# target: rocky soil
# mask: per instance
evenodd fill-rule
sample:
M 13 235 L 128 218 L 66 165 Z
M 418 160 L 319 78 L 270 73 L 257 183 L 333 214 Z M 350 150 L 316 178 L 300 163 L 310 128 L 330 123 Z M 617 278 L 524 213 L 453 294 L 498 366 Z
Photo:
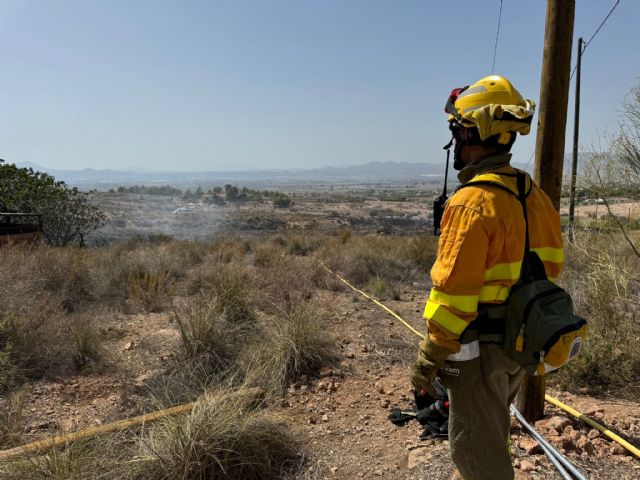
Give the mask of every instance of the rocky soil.
M 409 407 L 411 400 L 407 369 L 414 356 L 417 342 L 414 335 L 374 304 L 350 291 L 335 292 L 321 291 L 327 309 L 326 326 L 334 337 L 338 360 L 335 365 L 323 368 L 316 378 L 303 377 L 290 386 L 274 408 L 306 433 L 306 461 L 304 470 L 297 479 L 443 479 L 456 478 L 455 469 L 449 458 L 449 446 L 446 440 L 418 440 L 421 430 L 415 421 L 398 428 L 386 419 L 393 406 Z M 177 331 L 168 314 L 118 315 L 104 317 L 103 332 L 106 337 L 107 367 L 91 374 L 58 381 L 38 382 L 28 387 L 24 402 L 25 437 L 30 440 L 131 416 L 151 407 L 145 386 L 152 377 L 170 362 L 170 352 L 178 340 Z M 590 427 L 547 405 L 547 417 L 536 423 L 536 428 L 591 479 L 640 479 L 640 461 Z M 640 445 L 640 404 L 610 398 L 598 399 L 549 389 L 551 394 L 610 428 L 636 445 Z M 535 442 L 513 421 L 511 450 L 518 479 L 552 479 L 561 478 Z M 384 302 L 420 329 L 425 291 L 417 288 L 401 292 L 401 300 Z

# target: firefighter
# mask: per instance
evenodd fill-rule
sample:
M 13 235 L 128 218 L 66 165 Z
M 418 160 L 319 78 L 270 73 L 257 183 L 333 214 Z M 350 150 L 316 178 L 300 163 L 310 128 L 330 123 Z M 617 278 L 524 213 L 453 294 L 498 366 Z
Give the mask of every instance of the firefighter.
M 488 182 L 459 189 L 446 203 L 442 221 L 437 258 L 431 270 L 432 287 L 424 312 L 429 335 L 420 343 L 417 359 L 411 370 L 411 379 L 416 391 L 432 394 L 432 381 L 437 374 L 447 388 L 450 401 L 449 435 L 452 458 L 464 480 L 510 480 L 514 477 L 509 448 L 509 408 L 524 375 L 522 368 L 503 354 L 501 345 L 504 328 L 504 303 L 512 286 L 519 277 L 525 243 L 525 223 L 521 206 L 516 196 L 489 183 L 499 183 L 517 195 L 516 171 L 510 164 L 510 150 L 518 134 L 528 135 L 535 108 L 534 102 L 523 98 L 506 78 L 492 74 L 470 86 L 453 90 L 445 107 L 454 143 L 454 165 L 462 185 L 472 180 Z M 560 275 L 564 259 L 559 215 L 548 196 L 526 175 L 526 186 L 529 221 L 530 250 L 535 251 L 543 262 L 547 276 L 553 280 Z

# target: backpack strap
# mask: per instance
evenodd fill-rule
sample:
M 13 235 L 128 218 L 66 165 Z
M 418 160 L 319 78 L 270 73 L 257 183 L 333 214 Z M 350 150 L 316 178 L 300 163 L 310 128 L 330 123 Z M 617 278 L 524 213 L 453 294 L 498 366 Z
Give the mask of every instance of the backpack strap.
M 522 206 L 525 223 L 525 243 L 520 278 L 523 278 L 531 273 L 531 265 L 529 252 L 530 248 L 528 216 L 526 202 L 526 197 L 525 174 L 518 171 L 517 178 L 518 198 Z
M 516 177 L 516 181 L 518 192 L 517 194 L 507 187 L 499 183 L 488 180 L 479 180 L 475 182 L 472 180 L 458 187 L 456 192 L 464 188 L 472 186 L 490 186 L 495 187 L 507 192 L 517 198 L 522 207 L 525 224 L 525 240 L 522 265 L 519 279 L 530 277 L 532 272 L 536 278 L 541 277 L 547 278 L 544 267 L 537 254 L 530 252 L 529 228 L 526 200 L 532 189 L 526 192 L 526 173 L 516 170 L 516 174 L 499 174 L 502 175 Z M 536 256 L 532 261 L 536 264 L 532 265 L 531 255 Z

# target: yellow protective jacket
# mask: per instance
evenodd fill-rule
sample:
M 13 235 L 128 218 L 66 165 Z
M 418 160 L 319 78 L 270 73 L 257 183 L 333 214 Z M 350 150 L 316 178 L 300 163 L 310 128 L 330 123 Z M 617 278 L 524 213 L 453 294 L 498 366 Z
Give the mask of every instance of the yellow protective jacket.
M 442 220 L 437 258 L 431 270 L 432 288 L 424 312 L 431 341 L 454 352 L 460 352 L 459 337 L 471 321 L 477 318 L 479 304 L 497 304 L 504 303 L 512 286 L 519 277 L 523 257 L 525 237 L 525 223 L 521 205 L 517 197 L 497 187 L 484 185 L 472 186 L 473 182 L 484 181 L 499 183 L 518 194 L 514 167 L 507 165 L 486 173 L 478 174 L 469 181 L 470 185 L 454 193 L 447 203 Z M 555 209 L 550 199 L 527 175 L 526 182 L 530 245 L 530 249 L 538 254 L 544 265 L 548 277 L 554 281 L 559 275 L 563 265 L 564 255 L 559 213 Z

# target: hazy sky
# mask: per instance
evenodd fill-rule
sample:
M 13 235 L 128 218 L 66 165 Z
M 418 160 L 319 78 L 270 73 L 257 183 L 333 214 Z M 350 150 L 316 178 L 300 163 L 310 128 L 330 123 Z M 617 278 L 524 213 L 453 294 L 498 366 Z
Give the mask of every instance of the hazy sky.
M 490 74 L 500 1 L 354 0 L 0 0 L 0 157 L 13 162 L 31 162 L 55 168 L 131 168 L 199 170 L 306 167 L 357 164 L 372 161 L 442 162 L 442 146 L 449 138 L 443 106 L 449 91 Z M 583 57 L 581 144 L 592 144 L 616 128 L 621 102 L 629 88 L 640 81 L 640 1 L 623 0 Z M 526 97 L 538 100 L 546 2 L 542 0 L 504 0 L 495 72 L 507 76 Z M 590 37 L 616 0 L 577 0 L 574 36 Z M 518 161 L 528 161 L 534 149 L 534 134 L 517 140 L 514 151 Z M 567 130 L 567 151 L 571 150 L 571 130 Z M 568 128 L 572 128 L 573 98 Z

